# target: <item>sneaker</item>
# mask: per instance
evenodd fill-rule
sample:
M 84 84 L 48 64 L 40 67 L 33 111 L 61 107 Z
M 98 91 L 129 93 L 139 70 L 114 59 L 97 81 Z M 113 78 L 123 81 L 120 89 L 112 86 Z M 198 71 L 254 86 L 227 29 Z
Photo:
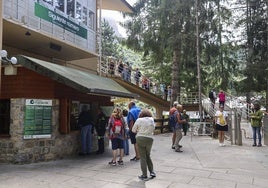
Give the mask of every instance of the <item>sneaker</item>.
M 145 180 L 148 180 L 148 177 L 143 175 L 141 175 L 137 177 L 139 178 L 139 179 L 147 181 Z
M 223 148 L 225 145 L 223 142 L 222 144 Z
M 111 161 L 107 164 L 114 166 L 116 166 L 116 162 L 115 161 Z
M 179 145 L 179 148 L 182 148 L 182 145 Z
M 263 144 L 258 144 L 257 147 L 261 147 L 262 145 Z
M 153 170 L 150 174 L 150 175 L 152 178 L 156 177 L 155 171 L 154 173 Z
M 252 146 L 254 147 L 258 145 L 254 144 Z
M 172 146 L 172 149 L 175 149 L 175 146 Z
M 219 146 L 222 147 L 222 143 L 219 143 Z
M 176 149 L 175 152 L 184 152 L 182 150 L 178 149 Z
M 133 158 L 129 160 L 131 161 L 137 161 L 141 158 L 137 158 L 136 156 Z
M 117 161 L 119 165 L 124 165 L 123 160 L 118 160 L 120 161 Z

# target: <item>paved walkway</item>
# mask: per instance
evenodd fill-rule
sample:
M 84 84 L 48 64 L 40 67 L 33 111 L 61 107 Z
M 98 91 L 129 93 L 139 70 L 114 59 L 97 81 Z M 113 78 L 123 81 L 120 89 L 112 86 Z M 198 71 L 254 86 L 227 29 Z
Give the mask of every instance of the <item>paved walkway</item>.
M 78 157 L 67 159 L 31 164 L 20 165 L 0 164 L 0 188 L 91 188 L 95 187 L 100 188 L 123 188 L 127 187 L 132 188 L 167 188 L 215 188 L 268 188 L 268 147 L 251 147 L 252 140 L 243 137 L 243 146 L 230 145 L 227 141 L 225 147 L 219 147 L 217 140 L 207 136 L 184 136 L 182 142 L 184 153 L 176 153 L 171 148 L 171 134 L 156 135 L 152 151 L 152 157 L 155 166 L 156 178 L 145 182 L 138 179 L 137 176 L 141 174 L 139 162 L 130 162 L 131 155 L 124 158 L 125 163 L 124 166 L 109 166 L 108 163 L 111 159 L 111 150 L 107 151 L 104 155 L 93 155 L 85 157 Z

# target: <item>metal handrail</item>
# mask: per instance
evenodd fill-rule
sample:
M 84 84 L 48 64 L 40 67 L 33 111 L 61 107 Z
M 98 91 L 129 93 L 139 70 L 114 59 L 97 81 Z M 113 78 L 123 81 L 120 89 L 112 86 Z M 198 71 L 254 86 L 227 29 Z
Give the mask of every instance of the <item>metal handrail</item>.
M 124 80 L 143 88 L 149 92 L 150 92 L 163 98 L 165 98 L 165 94 L 163 90 L 160 87 L 160 85 L 158 86 L 157 82 L 156 82 L 151 79 L 143 75 L 139 78 L 139 82 L 137 84 L 136 82 L 135 75 L 135 71 L 133 68 L 131 71 L 130 77 L 128 77 L 129 79 L 127 80 L 123 78 L 122 73 L 121 74 L 118 70 L 118 66 L 120 62 L 121 61 L 111 56 L 107 56 L 109 57 L 103 57 L 101 62 L 99 62 L 99 70 L 102 72 L 99 72 L 99 75 L 110 77 L 116 77 L 124 79 Z M 142 83 L 142 79 L 145 77 L 148 81 L 148 87 L 147 89 L 143 87 Z M 114 66 L 112 69 L 110 66 L 110 62 L 112 61 L 114 62 Z

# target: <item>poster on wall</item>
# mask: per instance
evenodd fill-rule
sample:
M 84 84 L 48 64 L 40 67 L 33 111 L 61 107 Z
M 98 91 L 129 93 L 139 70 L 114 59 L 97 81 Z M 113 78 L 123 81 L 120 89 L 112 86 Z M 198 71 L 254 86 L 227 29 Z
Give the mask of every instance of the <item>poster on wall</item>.
M 51 138 L 52 126 L 52 100 L 32 99 L 26 99 L 25 113 L 24 124 L 24 139 L 47 138 Z

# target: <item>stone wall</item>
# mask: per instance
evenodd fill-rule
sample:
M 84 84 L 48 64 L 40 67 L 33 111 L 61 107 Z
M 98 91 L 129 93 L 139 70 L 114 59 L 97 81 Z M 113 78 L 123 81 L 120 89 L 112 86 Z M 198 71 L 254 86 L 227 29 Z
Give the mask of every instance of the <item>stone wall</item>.
M 69 156 L 73 155 L 77 155 L 80 149 L 80 136 L 79 131 L 73 131 L 69 134 L 63 134 L 59 133 L 59 100 L 53 100 L 52 111 L 52 134 L 51 138 L 33 139 L 24 139 L 23 137 L 25 105 L 25 99 L 10 99 L 11 107 L 10 111 L 11 115 L 10 130 L 10 138 L 0 138 L 0 162 L 5 162 L 21 164 L 25 163 L 29 163 L 59 159 Z M 94 138 L 93 143 L 93 147 L 92 151 L 96 151 L 97 147 L 96 138 Z

